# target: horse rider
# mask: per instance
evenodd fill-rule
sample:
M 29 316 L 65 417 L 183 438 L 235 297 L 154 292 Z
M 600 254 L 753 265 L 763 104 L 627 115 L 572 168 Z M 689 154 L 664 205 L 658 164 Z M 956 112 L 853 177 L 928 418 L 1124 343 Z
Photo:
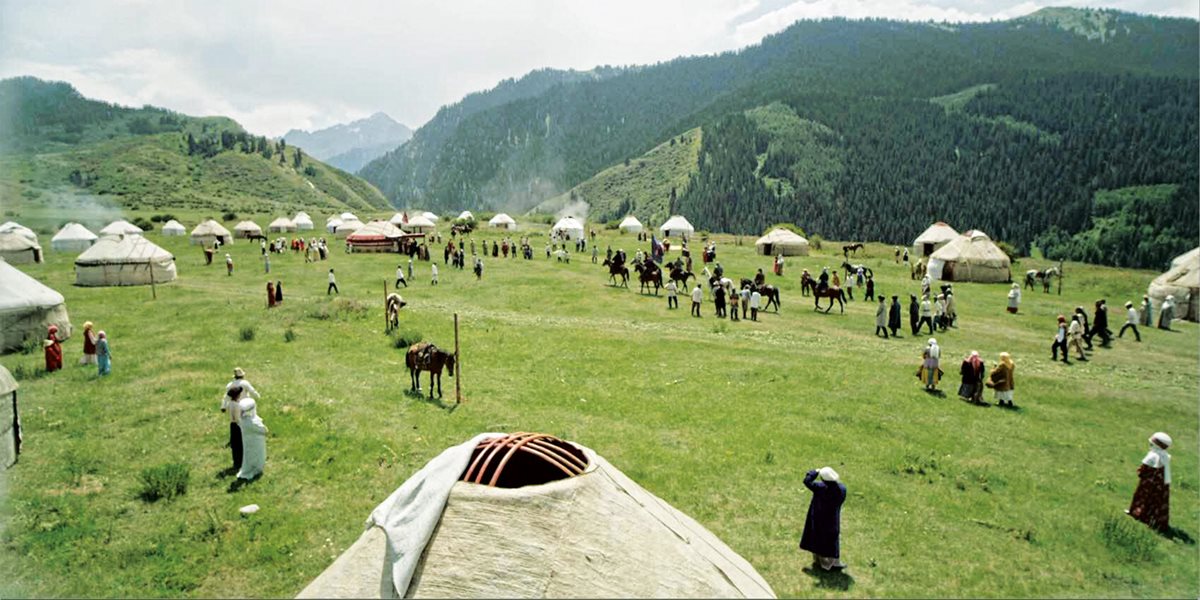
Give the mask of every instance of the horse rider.
M 829 288 L 829 280 L 830 276 L 828 267 L 823 267 L 822 271 L 819 277 L 817 290 L 820 292 L 823 292 Z
M 713 270 L 713 275 L 719 279 L 723 277 L 724 271 L 722 265 L 717 261 Z
M 756 288 L 761 288 L 765 283 L 765 275 L 760 267 L 754 277 L 754 284 Z

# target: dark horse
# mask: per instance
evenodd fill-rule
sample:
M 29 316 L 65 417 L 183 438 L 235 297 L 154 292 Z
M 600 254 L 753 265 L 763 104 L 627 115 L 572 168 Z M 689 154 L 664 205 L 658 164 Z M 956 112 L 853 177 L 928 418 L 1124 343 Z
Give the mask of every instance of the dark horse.
M 386 296 L 385 303 L 385 311 L 387 323 L 387 333 L 399 327 L 399 315 L 400 309 L 407 305 L 406 303 L 398 293 L 391 293 Z
M 844 256 L 855 255 L 857 251 L 864 248 L 864 245 L 861 243 L 854 243 L 854 244 L 842 246 Z
M 757 290 L 764 299 L 766 299 L 766 303 L 761 309 L 765 311 L 774 305 L 776 314 L 780 308 L 780 290 L 776 287 L 769 284 L 765 284 L 756 287 L 751 279 L 742 278 L 739 285 L 743 288 L 749 286 L 752 291 Z
M 672 266 L 668 277 L 677 284 L 677 289 L 681 291 L 685 291 L 688 289 L 687 284 L 689 278 L 696 278 L 695 274 L 694 274 L 676 266 Z
M 842 267 L 846 274 L 845 280 L 850 281 L 852 277 L 856 276 L 858 268 L 862 268 L 864 272 L 864 277 L 873 277 L 873 271 L 864 264 L 852 264 L 847 261 L 842 263 Z
M 823 311 L 826 313 L 830 312 L 835 301 L 837 302 L 841 313 L 844 313 L 845 294 L 840 287 L 830 286 L 822 290 L 814 285 L 813 290 L 815 310 L 820 312 L 820 298 L 830 298 L 829 306 Z
M 659 289 L 662 284 L 662 273 L 658 265 L 651 261 L 646 261 L 648 262 L 635 264 L 635 271 L 639 274 L 640 288 L 640 293 L 645 293 L 647 286 L 652 287 L 655 295 L 658 295 Z
M 419 371 L 426 371 L 430 372 L 429 398 L 433 397 L 435 374 L 437 383 L 437 390 L 439 399 L 442 395 L 441 384 L 441 374 L 444 367 L 452 378 L 455 374 L 455 358 L 453 354 L 445 352 L 431 343 L 421 342 L 411 345 L 407 352 L 405 361 L 410 373 L 411 391 L 421 392 Z
M 604 259 L 603 266 L 609 267 L 610 281 L 613 286 L 617 284 L 616 279 L 619 275 L 621 279 L 621 285 L 628 288 L 629 271 L 627 267 L 622 263 L 615 262 L 610 259 Z

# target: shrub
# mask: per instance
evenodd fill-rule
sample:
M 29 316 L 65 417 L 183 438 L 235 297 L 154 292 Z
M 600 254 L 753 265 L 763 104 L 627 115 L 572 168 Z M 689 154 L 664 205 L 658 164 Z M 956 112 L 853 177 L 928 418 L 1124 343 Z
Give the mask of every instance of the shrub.
M 176 218 L 173 214 L 168 213 L 166 214 L 156 214 L 151 216 L 150 220 L 155 223 L 165 223 Z
M 423 336 L 420 331 L 410 327 L 401 327 L 391 332 L 394 348 L 399 349 L 406 349 L 410 346 L 423 340 Z
M 822 246 L 823 239 L 819 234 L 814 234 L 808 238 L 810 243 L 811 247 L 816 250 L 821 250 Z
M 245 326 L 240 329 L 239 335 L 241 341 L 248 342 L 254 340 L 256 333 L 256 329 L 252 326 Z
M 369 305 L 364 302 L 347 298 L 337 298 L 331 302 L 316 304 L 308 313 L 308 317 L 319 320 L 327 320 L 334 319 L 343 321 L 363 318 L 369 313 Z
M 30 338 L 25 340 L 22 345 L 21 352 L 26 355 L 32 354 L 39 350 L 43 347 L 42 342 L 43 340 L 39 338 Z
M 1011 262 L 1015 263 L 1019 262 L 1019 258 L 1025 256 L 1018 247 L 1004 241 L 995 241 L 996 245 L 1010 258 Z
M 1155 534 L 1145 525 L 1122 514 L 1108 516 L 1101 525 L 1101 536 L 1110 551 L 1131 561 L 1149 561 L 1154 559 L 1157 552 L 1157 540 Z
M 227 211 L 222 214 L 222 221 L 233 221 L 238 219 L 237 212 Z
M 284 338 L 285 342 L 290 343 L 296 339 L 296 334 L 292 328 L 288 328 L 284 334 Z
M 190 475 L 190 469 L 187 464 L 177 463 L 169 463 L 144 469 L 140 475 L 142 487 L 139 495 L 144 501 L 154 502 L 160 499 L 171 499 L 181 495 L 186 494 Z
M 145 231 L 153 230 L 154 226 L 151 222 L 142 217 L 137 217 L 132 220 L 131 224 Z

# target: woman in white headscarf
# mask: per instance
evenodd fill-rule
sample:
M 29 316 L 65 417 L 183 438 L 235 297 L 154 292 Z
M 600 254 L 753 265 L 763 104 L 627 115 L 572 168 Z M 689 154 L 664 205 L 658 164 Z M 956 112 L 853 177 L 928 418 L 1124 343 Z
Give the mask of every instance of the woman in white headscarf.
M 1158 432 L 1149 437 L 1150 447 L 1138 470 L 1139 481 L 1130 506 L 1126 513 L 1160 532 L 1167 532 L 1169 528 L 1169 502 L 1171 478 L 1170 455 L 1166 450 L 1173 444 L 1170 436 L 1165 433 Z
M 266 452 L 266 446 L 265 437 L 268 431 L 261 418 L 257 414 L 255 399 L 245 398 L 239 402 L 240 414 L 240 427 L 242 438 L 243 455 L 241 467 L 237 474 L 237 479 L 251 480 L 261 475 L 265 466 Z
M 840 559 L 840 513 L 847 494 L 846 486 L 840 482 L 840 476 L 829 466 L 817 470 L 809 470 L 804 479 L 804 484 L 813 494 L 799 545 L 800 549 L 813 553 L 814 565 L 828 571 L 847 567 Z
M 1019 306 L 1021 299 L 1021 286 L 1017 283 L 1013 283 L 1008 295 L 1008 299 L 1007 312 L 1014 314 L 1018 313 Z
M 940 349 L 935 338 L 930 338 L 922 354 L 923 360 L 917 375 L 924 385 L 927 391 L 935 391 L 939 382 L 942 372 L 939 367 L 940 357 Z
M 1158 328 L 1169 330 L 1170 328 L 1171 322 L 1174 318 L 1174 312 L 1175 300 L 1173 295 L 1167 295 L 1160 307 L 1160 311 L 1158 323 Z

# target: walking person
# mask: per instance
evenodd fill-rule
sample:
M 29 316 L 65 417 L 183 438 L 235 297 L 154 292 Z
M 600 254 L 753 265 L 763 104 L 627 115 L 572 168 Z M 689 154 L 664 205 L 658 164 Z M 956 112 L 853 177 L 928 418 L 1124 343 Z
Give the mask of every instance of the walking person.
M 225 257 L 225 261 L 227 269 L 227 275 L 232 276 L 234 268 L 234 262 L 230 254 L 226 253 Z
M 401 265 L 398 265 L 396 272 L 395 288 L 398 289 L 402 286 L 407 288 L 407 281 L 405 275 L 404 270 Z
M 327 294 L 328 296 L 331 292 L 340 295 L 340 291 L 337 286 L 335 274 L 333 268 L 330 268 L 328 272 L 328 279 Z
M 881 332 L 884 338 L 888 340 L 888 308 L 885 301 L 885 297 L 880 295 L 878 307 L 876 310 L 875 321 L 876 325 L 875 330 L 875 335 L 879 336 Z
M 924 295 L 920 305 L 920 318 L 914 330 L 914 336 L 918 333 L 923 325 L 928 325 L 929 332 L 932 336 L 934 332 L 934 324 L 932 319 L 933 315 L 933 305 L 930 301 L 928 295 Z
M 666 285 L 668 309 L 678 309 L 678 297 L 677 299 L 678 287 L 674 280 L 670 280 Z
M 692 304 L 691 311 L 691 315 L 697 318 L 701 318 L 701 304 L 703 300 L 703 292 L 698 281 L 691 294 Z
M 752 290 L 750 294 L 750 299 L 751 321 L 757 321 L 757 315 L 761 306 L 761 294 L 756 287 L 756 289 Z
M 1013 283 L 1007 296 L 1008 300 L 1007 307 L 1007 312 L 1011 314 L 1017 314 L 1021 300 L 1021 296 L 1022 292 L 1021 287 L 1018 283 Z
M 274 284 L 270 281 L 266 282 L 266 286 L 267 304 L 268 308 L 274 308 L 276 304 L 275 299 L 275 291 Z
M 281 281 L 277 280 L 275 283 L 275 297 L 276 305 L 282 305 L 284 297 L 283 294 Z
M 1125 513 L 1161 533 L 1170 532 L 1169 517 L 1171 474 L 1170 462 L 1172 457 L 1167 451 L 1172 444 L 1172 439 L 1167 433 L 1157 432 L 1149 438 L 1150 448 L 1138 468 L 1138 483 L 1129 508 Z
M 1132 329 L 1134 333 L 1137 342 L 1141 341 L 1139 332 L 1137 325 L 1140 320 L 1138 312 L 1134 307 L 1132 301 L 1124 303 L 1127 311 L 1127 320 L 1120 329 L 1117 337 L 1122 338 L 1127 329 Z
M 484 268 L 483 260 L 479 257 L 476 257 L 473 268 L 473 271 L 477 278 L 477 280 L 481 280 Z
M 866 301 L 873 301 L 875 298 L 875 284 L 873 279 L 873 275 L 869 275 L 866 279 L 866 289 L 864 299 Z M 885 298 L 882 295 L 880 298 L 881 299 Z
M 236 475 L 237 479 L 249 481 L 261 476 L 264 469 L 266 457 L 266 441 L 267 428 L 257 413 L 257 402 L 251 398 L 240 399 L 238 408 L 239 416 L 238 424 L 242 441 L 242 460 Z
M 1070 365 L 1068 353 L 1068 328 L 1065 316 L 1058 314 L 1057 321 L 1057 328 L 1052 347 L 1052 361 L 1058 360 L 1058 356 L 1060 349 L 1062 354 L 1062 362 Z
M 1072 316 L 1072 320 L 1067 330 L 1068 338 L 1068 347 L 1078 351 L 1077 361 L 1087 361 L 1083 342 L 1085 328 L 1082 324 L 1080 316 L 1077 314 Z
M 944 300 L 945 326 L 950 327 L 957 328 L 957 310 L 955 298 L 952 287 L 948 283 L 943 290 Z
M 97 355 L 96 336 L 93 330 L 93 323 L 89 321 L 84 323 L 83 337 L 83 354 L 79 362 L 80 365 L 93 365 L 97 364 Z
M 974 404 L 983 404 L 982 397 L 983 382 L 985 366 L 978 352 L 973 350 L 968 357 L 964 359 L 960 366 L 961 381 L 958 395 L 965 400 Z
M 934 327 L 944 332 L 947 328 L 947 319 L 945 311 L 945 295 L 939 294 L 934 302 L 932 307 L 934 312 L 933 323 Z
M 1108 318 L 1106 300 L 1102 299 L 1095 303 L 1094 308 L 1094 315 L 1092 321 L 1092 327 L 1089 338 L 1089 346 L 1091 337 L 1099 336 L 1101 341 L 1100 346 L 1106 348 L 1111 347 L 1111 332 L 1107 326 Z
M 940 348 L 934 338 L 930 338 L 922 354 L 922 363 L 918 372 L 918 376 L 924 385 L 926 391 L 936 391 L 942 372 L 940 369 Z
M 431 286 L 435 286 L 438 285 L 438 277 L 439 273 L 437 265 L 435 263 L 431 265 Z
M 912 335 L 917 335 L 920 321 L 919 318 L 919 307 L 916 295 L 910 294 L 909 314 L 910 326 Z
M 997 405 L 1002 407 L 1015 408 L 1013 401 L 1013 392 L 1015 387 L 1014 378 L 1015 366 L 1008 352 L 1000 352 L 998 363 L 989 375 L 985 386 L 993 389 Z
M 1080 322 L 1082 329 L 1080 334 L 1081 338 L 1086 344 L 1086 350 L 1091 351 L 1093 348 L 1091 341 L 1091 329 L 1088 317 L 1082 306 L 1077 306 L 1071 318 Z
M 825 570 L 844 569 L 847 565 L 840 560 L 840 523 L 841 509 L 847 496 L 846 486 L 841 483 L 838 473 L 828 466 L 820 469 L 808 471 L 803 481 L 812 494 L 799 546 L 801 550 L 811 552 L 813 556 L 813 565 Z
M 888 325 L 892 337 L 898 337 L 898 331 L 902 328 L 901 306 L 897 295 L 893 295 L 889 312 Z

